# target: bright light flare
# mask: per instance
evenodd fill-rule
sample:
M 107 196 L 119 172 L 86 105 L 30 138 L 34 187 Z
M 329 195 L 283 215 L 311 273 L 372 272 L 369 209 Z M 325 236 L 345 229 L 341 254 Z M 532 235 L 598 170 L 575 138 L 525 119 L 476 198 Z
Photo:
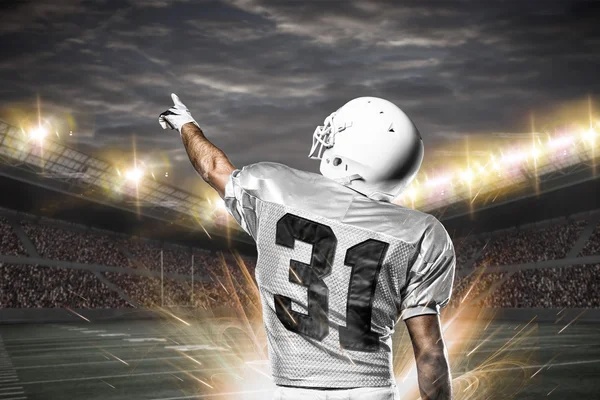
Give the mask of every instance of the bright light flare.
M 490 165 L 494 171 L 498 172 L 502 169 L 501 168 L 495 157 L 492 154 L 491 156 Z
M 595 130 L 594 128 L 590 128 L 582 133 L 582 136 L 583 140 L 592 144 L 594 144 L 595 141 L 598 134 Z
M 141 180 L 143 178 L 144 174 L 143 170 L 137 167 L 135 167 L 125 172 L 125 178 L 129 181 L 134 182 L 132 183 L 138 184 Z
M 427 180 L 425 183 L 425 186 L 434 188 L 437 187 L 445 185 L 450 184 L 452 180 L 450 176 L 446 175 L 445 176 L 441 176 Z
M 501 162 L 504 164 L 516 164 L 522 162 L 527 159 L 528 155 L 526 152 L 523 152 L 515 151 L 508 154 L 504 154 L 501 158 Z
M 537 160 L 543 153 L 538 147 L 534 146 L 531 150 L 530 153 L 531 157 L 535 160 Z
M 410 187 L 406 192 L 406 194 L 410 199 L 413 203 L 414 202 L 417 196 L 417 192 L 415 188 L 414 187 Z
M 226 207 L 223 199 L 220 198 L 215 201 L 215 209 L 218 211 L 225 211 L 226 209 Z
M 29 138 L 36 141 L 41 142 L 47 137 L 49 133 L 47 129 L 42 126 L 39 126 L 29 131 Z
M 561 149 L 566 147 L 570 147 L 574 142 L 575 138 L 572 136 L 561 136 L 559 137 L 551 138 L 548 143 L 548 147 L 551 149 Z
M 462 180 L 468 184 L 471 184 L 475 176 L 472 170 L 471 169 L 467 169 L 467 170 L 461 172 L 460 175 L 461 180 Z

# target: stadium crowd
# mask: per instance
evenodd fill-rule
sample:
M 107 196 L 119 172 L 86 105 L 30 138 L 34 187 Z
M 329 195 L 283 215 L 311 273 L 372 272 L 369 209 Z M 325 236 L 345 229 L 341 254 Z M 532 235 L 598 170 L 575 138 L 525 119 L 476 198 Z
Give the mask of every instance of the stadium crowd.
M 539 229 L 517 230 L 511 230 L 490 238 L 488 245 L 483 250 L 481 256 L 475 263 L 475 267 L 510 265 L 559 259 L 564 258 L 575 243 L 586 225 L 586 221 L 575 221 L 564 224 L 558 224 Z
M 484 307 L 509 308 L 600 308 L 600 264 L 595 265 L 584 265 L 555 268 L 544 268 L 520 270 L 513 273 L 474 273 L 462 279 L 457 278 L 452 294 L 451 307 L 458 307 L 468 305 Z
M 487 241 L 479 238 L 461 237 L 463 238 L 454 239 L 453 241 L 456 257 L 456 268 L 462 270 L 471 267 L 479 253 L 485 249 Z
M 71 230 L 42 224 L 34 224 L 26 222 L 21 224 L 25 232 L 32 242 L 41 257 L 56 260 L 76 262 L 90 264 L 126 267 L 130 266 L 128 260 L 118 249 L 119 241 L 106 235 L 82 231 Z
M 494 291 L 491 295 L 486 297 L 483 304 L 488 307 L 549 308 L 600 308 L 600 264 L 596 265 L 585 265 L 556 268 L 521 270 L 513 274 Z
M 15 256 L 20 255 L 26 255 L 26 252 L 21 242 L 15 233 L 12 227 L 6 219 L 0 217 L 0 254 L 7 255 Z
M 254 310 L 261 309 L 254 277 L 255 259 L 222 254 L 135 238 L 60 225 L 22 221 L 21 226 L 41 258 L 123 268 L 122 272 L 102 272 L 103 276 L 121 290 L 135 305 L 150 307 L 178 305 L 208 309 L 221 306 Z M 507 231 L 499 234 L 454 239 L 457 257 L 457 270 L 471 273 L 466 278 L 456 278 L 451 305 L 458 306 L 466 302 L 491 307 L 600 307 L 600 265 L 523 270 L 513 273 L 485 273 L 486 266 L 519 264 L 563 258 L 573 246 L 586 225 L 585 221 L 574 221 L 535 229 Z M 91 272 L 84 270 L 31 265 L 12 265 L 0 263 L 0 308 L 23 307 L 115 308 L 132 306 Z M 25 250 L 32 246 L 24 246 L 8 220 L 0 218 L 0 255 L 34 257 Z M 600 255 L 600 223 L 582 250 L 581 255 Z M 161 253 L 164 278 L 162 288 L 160 279 Z
M 132 307 L 127 302 L 101 282 L 92 272 L 78 269 L 70 269 L 51 267 L 43 267 L 31 265 L 18 265 L 0 264 L 0 308 L 54 308 L 58 307 L 81 308 L 115 308 Z
M 596 255 L 600 254 L 600 221 L 596 226 L 591 236 L 584 247 L 580 253 L 580 256 L 587 256 Z

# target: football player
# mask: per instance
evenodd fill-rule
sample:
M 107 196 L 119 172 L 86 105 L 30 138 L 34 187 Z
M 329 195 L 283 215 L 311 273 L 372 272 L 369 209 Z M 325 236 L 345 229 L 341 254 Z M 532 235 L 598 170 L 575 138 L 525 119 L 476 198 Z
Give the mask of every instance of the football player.
M 396 322 L 401 318 L 405 322 L 413 344 L 422 399 L 451 399 L 451 377 L 439 317 L 440 308 L 447 304 L 451 293 L 455 264 L 453 245 L 444 227 L 433 216 L 390 203 L 414 177 L 421 164 L 424 150 L 421 136 L 412 121 L 392 102 L 373 97 L 363 97 L 352 100 L 327 117 L 315 131 L 309 157 L 320 160 L 320 175 L 295 169 L 274 162 L 262 162 L 236 169 L 224 153 L 207 139 L 185 105 L 173 94 L 174 107 L 159 116 L 161 127 L 179 130 L 191 162 L 202 178 L 220 194 L 232 216 L 256 242 L 258 258 L 255 272 L 260 291 L 272 376 L 277 387 L 274 399 L 400 399 L 392 364 L 392 336 Z

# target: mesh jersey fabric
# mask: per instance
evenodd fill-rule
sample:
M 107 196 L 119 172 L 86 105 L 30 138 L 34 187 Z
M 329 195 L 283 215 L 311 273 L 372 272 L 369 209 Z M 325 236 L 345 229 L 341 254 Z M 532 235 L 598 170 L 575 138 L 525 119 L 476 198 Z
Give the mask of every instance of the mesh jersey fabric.
M 299 388 L 278 386 L 275 390 L 273 394 L 272 400 L 400 400 L 400 394 L 396 386 L 392 385 L 384 387 L 366 387 L 350 389 L 330 390 L 320 390 Z
M 396 321 L 424 314 L 436 314 L 449 301 L 454 274 L 455 258 L 452 242 L 444 228 L 433 216 L 392 204 L 375 201 L 320 175 L 294 169 L 275 163 L 257 163 L 233 172 L 227 184 L 224 199 L 228 210 L 245 231 L 255 239 L 258 253 L 255 273 L 260 292 L 272 375 L 276 384 L 300 387 L 346 388 L 372 386 L 386 386 L 396 383 L 393 375 L 391 339 Z

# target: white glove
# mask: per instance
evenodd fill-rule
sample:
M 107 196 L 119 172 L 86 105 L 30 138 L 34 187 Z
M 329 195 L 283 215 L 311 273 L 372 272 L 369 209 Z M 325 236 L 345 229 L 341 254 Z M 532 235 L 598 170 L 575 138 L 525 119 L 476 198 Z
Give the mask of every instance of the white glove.
M 181 102 L 179 98 L 176 94 L 172 93 L 171 96 L 175 106 L 160 114 L 159 118 L 159 122 L 163 129 L 167 129 L 168 126 L 171 129 L 177 129 L 181 134 L 181 129 L 184 124 L 191 122 L 195 124 L 195 125 L 199 127 L 198 123 L 195 120 L 185 105 Z

